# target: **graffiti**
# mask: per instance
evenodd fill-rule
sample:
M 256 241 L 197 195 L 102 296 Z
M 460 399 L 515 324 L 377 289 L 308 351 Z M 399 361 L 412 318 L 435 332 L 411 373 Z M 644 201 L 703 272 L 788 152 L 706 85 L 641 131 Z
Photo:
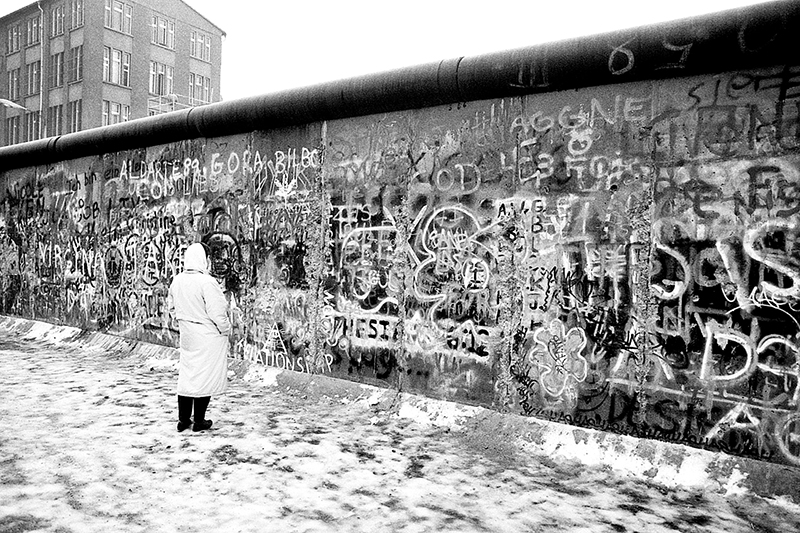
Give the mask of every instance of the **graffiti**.
M 242 342 L 234 349 L 234 353 L 239 359 L 268 366 L 305 373 L 311 373 L 315 371 L 314 365 L 303 356 L 293 357 L 287 350 L 275 323 L 268 339 L 260 346 Z M 328 353 L 325 358 L 326 372 L 332 372 L 333 357 Z
M 319 167 L 319 155 L 317 150 L 304 147 L 298 152 L 295 148 L 287 151 L 276 151 L 272 159 L 262 159 L 260 154 L 257 150 L 250 165 L 250 152 L 244 151 L 242 158 L 242 170 L 245 175 L 252 173 L 255 179 L 254 190 L 257 196 L 265 195 L 287 200 L 296 194 L 299 189 L 306 190 L 311 180 L 310 172 Z M 232 170 L 230 165 L 231 155 L 228 159 L 228 172 L 232 174 L 239 170 L 238 165 Z M 214 156 L 219 154 L 212 154 L 212 161 L 214 161 Z M 234 160 L 239 160 L 238 155 Z
M 313 125 L 177 143 L 0 172 L 0 283 L 3 311 L 171 345 L 177 342 L 176 324 L 165 308 L 166 290 L 191 242 L 203 242 L 210 250 L 210 270 L 224 288 L 237 326 L 232 342 L 234 356 L 251 364 L 339 377 L 492 405 L 529 415 L 800 465 L 800 200 L 800 96 L 797 65 L 582 89 L 331 121 Z M 678 73 L 703 51 L 696 34 L 660 38 L 653 57 L 643 55 L 633 35 L 605 43 L 599 67 L 610 80 L 634 77 L 643 67 Z M 519 85 L 547 86 L 547 67 L 536 65 L 519 71 Z M 739 39 L 743 51 L 770 45 L 743 29 Z
M 743 247 L 746 253 L 754 260 L 789 279 L 793 283 L 788 287 L 779 287 L 767 281 L 761 281 L 758 287 L 767 298 L 783 301 L 790 300 L 797 300 L 800 295 L 800 274 L 799 265 L 792 264 L 795 260 L 786 249 L 774 248 L 770 246 L 770 240 L 776 240 L 786 248 L 788 242 L 793 242 L 797 232 L 797 225 L 795 221 L 776 220 L 766 222 L 760 226 L 746 231 L 743 241 Z
M 533 344 L 523 362 L 512 370 L 516 378 L 523 386 L 527 383 L 536 383 L 536 390 L 550 403 L 563 401 L 571 405 L 576 404 L 578 393 L 575 385 L 584 381 L 588 374 L 588 363 L 582 353 L 587 343 L 586 333 L 581 329 L 573 327 L 568 330 L 561 320 L 555 319 L 545 327 L 537 328 L 532 335 Z M 534 391 L 527 391 L 525 403 L 530 404 L 530 394 Z
M 344 239 L 354 230 L 368 228 L 373 219 L 374 215 L 369 206 L 363 205 L 332 205 L 331 222 L 333 226 L 333 233 L 340 239 Z
M 635 64 L 634 59 L 634 54 L 627 46 L 634 40 L 629 38 L 629 40 L 613 48 L 608 60 L 608 69 L 611 74 L 617 76 L 622 75 L 632 70 Z
M 115 197 L 137 199 L 130 201 L 147 200 L 157 200 L 170 197 L 191 196 L 205 193 L 219 191 L 219 182 L 209 179 L 205 168 L 201 168 L 200 161 L 196 158 L 187 158 L 182 161 L 142 161 L 124 160 L 119 169 L 111 170 L 108 174 L 114 176 L 106 179 L 106 187 L 113 187 Z
M 389 282 L 389 270 L 394 253 L 394 245 L 395 229 L 391 227 L 378 227 L 355 229 L 348 233 L 342 242 L 339 263 L 343 280 L 348 280 L 351 291 L 358 299 L 363 300 L 378 286 L 383 289 L 387 289 Z
M 496 223 L 483 228 L 471 211 L 459 206 L 438 208 L 427 217 L 419 233 L 420 237 L 417 246 L 420 261 L 413 272 L 412 279 L 415 295 L 420 301 L 431 303 L 428 316 L 433 317 L 442 306 L 453 306 L 453 300 L 467 294 L 488 291 L 492 298 L 491 273 L 497 270 L 497 263 L 500 253 L 492 239 L 492 233 L 498 231 Z M 525 256 L 528 248 L 525 239 L 519 238 L 515 253 Z

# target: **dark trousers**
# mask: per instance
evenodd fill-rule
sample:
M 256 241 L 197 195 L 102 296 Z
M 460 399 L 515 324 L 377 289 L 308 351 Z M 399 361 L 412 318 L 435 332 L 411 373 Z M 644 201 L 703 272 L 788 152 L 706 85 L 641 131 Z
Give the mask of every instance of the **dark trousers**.
M 190 422 L 192 411 L 194 411 L 194 422 L 196 424 L 205 420 L 205 414 L 211 398 L 210 396 L 197 398 L 178 395 L 178 399 L 179 421 L 186 423 Z

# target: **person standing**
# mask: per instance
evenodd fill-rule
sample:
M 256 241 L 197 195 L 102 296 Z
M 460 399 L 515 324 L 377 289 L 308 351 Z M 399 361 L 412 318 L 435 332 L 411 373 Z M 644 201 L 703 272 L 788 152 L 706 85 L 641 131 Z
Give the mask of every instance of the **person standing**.
M 226 391 L 229 343 L 228 338 L 232 329 L 228 314 L 227 301 L 219 284 L 209 273 L 208 249 L 202 243 L 194 243 L 187 248 L 184 257 L 184 271 L 174 277 L 169 289 L 168 302 L 169 312 L 178 320 L 180 339 L 179 349 L 180 355 L 177 390 L 178 398 L 178 433 L 190 427 L 196 432 L 209 429 L 213 422 L 204 418 L 211 397 Z M 190 420 L 194 411 L 194 425 Z

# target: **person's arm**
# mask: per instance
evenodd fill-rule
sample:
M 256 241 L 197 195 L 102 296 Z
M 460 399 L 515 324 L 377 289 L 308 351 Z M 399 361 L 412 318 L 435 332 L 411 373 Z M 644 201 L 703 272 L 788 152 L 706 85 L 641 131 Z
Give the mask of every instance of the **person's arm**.
M 228 317 L 227 302 L 223 292 L 215 281 L 203 283 L 203 294 L 206 312 L 221 334 L 228 335 L 231 333 L 231 324 Z

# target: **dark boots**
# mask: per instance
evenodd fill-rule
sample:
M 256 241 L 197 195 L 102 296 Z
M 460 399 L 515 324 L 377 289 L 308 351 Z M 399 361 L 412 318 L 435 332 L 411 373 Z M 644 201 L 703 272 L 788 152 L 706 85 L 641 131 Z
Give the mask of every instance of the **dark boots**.
M 205 414 L 211 397 L 203 397 L 197 398 L 182 396 L 178 395 L 178 401 L 179 421 L 177 425 L 178 432 L 182 432 L 191 426 L 193 431 L 197 432 L 209 429 L 212 425 L 212 420 L 205 420 Z M 191 416 L 194 410 L 194 423 L 192 426 Z
M 206 430 L 210 428 L 213 422 L 205 419 L 206 410 L 210 401 L 210 397 L 202 397 L 200 398 L 194 398 L 194 420 L 193 431 L 196 432 Z
M 191 418 L 193 403 L 193 398 L 178 395 L 178 407 L 179 421 L 176 427 L 179 433 L 192 426 Z
M 210 420 L 204 420 L 200 422 L 195 422 L 192 428 L 194 432 L 197 432 L 205 430 L 210 429 L 212 425 L 212 421 Z

